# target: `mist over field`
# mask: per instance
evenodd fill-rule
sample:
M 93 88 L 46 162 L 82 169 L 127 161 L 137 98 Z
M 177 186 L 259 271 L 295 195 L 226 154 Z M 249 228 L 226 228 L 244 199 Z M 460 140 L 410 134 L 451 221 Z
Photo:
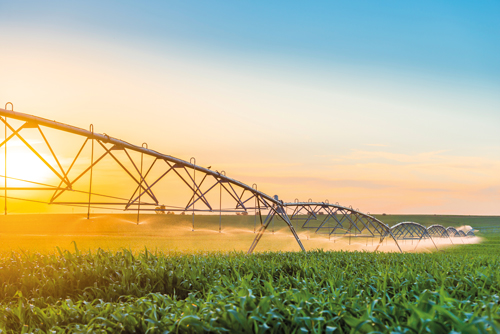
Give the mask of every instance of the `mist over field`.
M 51 251 L 57 246 L 63 249 L 73 249 L 75 241 L 79 248 L 94 250 L 99 248 L 114 250 L 125 248 L 136 251 L 151 250 L 193 252 L 200 251 L 247 251 L 255 237 L 254 228 L 258 231 L 260 224 L 258 216 L 214 215 L 195 215 L 194 231 L 192 231 L 192 215 L 154 215 L 140 214 L 140 224 L 136 224 L 137 216 L 133 214 L 92 214 L 89 220 L 82 214 L 32 214 L 30 215 L 10 215 L 3 218 L 1 235 L 3 240 L 0 249 L 1 253 L 19 249 L 38 251 Z M 291 220 L 306 250 L 321 249 L 325 250 L 374 251 L 380 241 L 380 237 L 357 236 L 353 233 L 350 239 L 348 236 L 316 234 L 314 229 L 302 228 L 304 220 Z M 467 232 L 470 226 L 477 227 L 500 224 L 500 217 L 462 216 L 419 216 L 388 215 L 377 217 L 387 221 L 391 225 L 401 221 L 419 221 L 425 225 L 440 224 L 447 226 L 462 227 Z M 286 224 L 281 219 L 274 219 L 269 226 L 255 251 L 300 251 L 298 244 Z M 434 251 L 435 247 L 431 240 L 398 240 L 403 251 Z M 479 238 L 457 238 L 435 238 L 435 243 L 438 248 L 467 243 L 480 242 Z M 399 252 L 392 239 L 387 238 L 377 250 L 384 252 Z M 219 233 L 219 223 L 221 223 L 221 233 Z

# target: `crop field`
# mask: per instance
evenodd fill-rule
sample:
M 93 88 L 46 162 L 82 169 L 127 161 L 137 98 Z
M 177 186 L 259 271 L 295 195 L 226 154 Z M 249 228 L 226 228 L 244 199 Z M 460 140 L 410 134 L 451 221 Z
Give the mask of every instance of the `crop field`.
M 255 236 L 254 227 L 260 224 L 253 216 L 225 216 L 211 215 L 195 216 L 195 228 L 192 232 L 192 217 L 188 215 L 140 215 L 140 224 L 136 226 L 136 216 L 132 214 L 94 214 L 88 221 L 85 214 L 47 214 L 45 215 L 10 215 L 1 217 L 0 242 L 0 254 L 14 250 L 29 250 L 39 252 L 47 252 L 54 251 L 55 247 L 68 250 L 74 249 L 72 242 L 76 242 L 80 250 L 95 250 L 99 248 L 107 250 L 116 251 L 126 248 L 135 251 L 142 251 L 146 246 L 149 250 L 190 252 L 197 251 L 247 251 Z M 303 222 L 293 221 L 294 225 L 306 249 L 343 250 L 361 250 L 374 251 L 377 241 L 372 238 L 353 238 L 350 243 L 347 238 L 329 238 L 324 235 L 316 235 L 313 230 L 300 229 Z M 439 224 L 458 227 L 467 225 L 475 227 L 500 225 L 500 217 L 474 216 L 465 216 L 381 215 L 376 217 L 391 225 L 404 221 L 414 221 L 426 225 Z M 256 251 L 299 251 L 300 249 L 288 228 L 281 220 L 274 220 L 257 247 Z M 412 250 L 411 243 L 400 242 L 401 246 L 407 251 Z M 433 246 L 422 244 L 419 251 L 434 250 Z M 384 245 L 380 251 L 396 251 L 394 247 Z M 221 222 L 221 234 L 218 230 Z
M 133 218 L 122 216 L 104 220 L 56 215 L 34 223 L 34 216 L 13 216 L 3 220 L 0 264 L 1 295 L 0 314 L 0 329 L 5 333 L 171 333 L 209 332 L 260 333 L 363 333 L 372 332 L 415 333 L 499 333 L 500 327 L 500 234 L 482 235 L 483 242 L 444 248 L 437 252 L 410 253 L 312 250 L 307 252 L 262 251 L 283 233 L 283 226 L 275 225 L 275 235 L 270 232 L 266 234 L 267 241 L 257 247 L 261 252 L 249 256 L 244 253 L 253 237 L 253 217 L 223 216 L 223 233 L 218 234 L 219 217 L 195 217 L 195 232 L 191 232 L 191 217 L 169 216 L 170 223 L 159 221 L 159 217 L 144 217 L 143 224 L 136 226 Z M 453 226 L 470 225 L 475 227 L 499 225 L 499 217 L 417 216 L 431 223 L 453 222 Z M 187 242 L 188 236 L 176 243 L 160 246 L 185 233 L 195 240 L 187 246 L 202 242 L 202 236 L 212 235 L 211 243 L 199 245 L 189 251 L 189 247 L 169 247 Z M 232 239 L 235 251 L 228 251 L 229 244 L 221 245 L 222 251 L 201 251 L 201 247 L 215 246 L 218 237 Z M 411 220 L 407 217 L 384 216 L 388 220 Z M 309 249 L 320 243 L 311 236 Z M 180 225 L 181 231 L 171 230 L 171 224 Z M 288 244 L 295 246 L 295 240 L 287 235 Z M 289 247 L 282 239 L 280 247 Z M 39 245 L 45 237 L 49 243 Z

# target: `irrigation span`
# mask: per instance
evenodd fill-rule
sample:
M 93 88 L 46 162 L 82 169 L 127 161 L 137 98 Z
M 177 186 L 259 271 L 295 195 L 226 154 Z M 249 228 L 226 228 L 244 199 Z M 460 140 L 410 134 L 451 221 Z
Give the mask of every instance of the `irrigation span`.
M 88 130 L 27 114 L 14 111 L 12 103 L 7 103 L 4 110 L 0 108 L 0 118 L 5 126 L 5 138 L 0 145 L 5 151 L 4 189 L 5 214 L 7 214 L 8 199 L 86 208 L 88 219 L 91 208 L 115 210 L 136 211 L 138 223 L 140 212 L 187 212 L 193 215 L 193 231 L 195 212 L 227 212 L 246 214 L 253 211 L 260 225 L 255 238 L 248 251 L 252 253 L 272 220 L 277 217 L 286 223 L 301 249 L 305 250 L 291 220 L 304 221 L 301 228 L 314 229 L 316 233 L 354 237 L 380 237 L 379 247 L 385 238 L 392 238 L 401 252 L 398 242 L 402 231 L 412 231 L 412 238 L 419 236 L 432 238 L 425 227 L 415 230 L 415 225 L 399 225 L 396 231 L 374 217 L 355 209 L 327 202 L 283 202 L 276 196 L 270 196 L 258 190 L 256 183 L 250 186 L 227 176 L 224 171 L 216 171 L 197 165 L 194 157 L 189 162 L 151 149 L 144 143 L 140 146 L 107 135 L 94 132 L 92 124 Z M 35 155 L 50 171 L 58 184 L 51 184 L 9 176 L 8 161 L 19 157 L 9 157 L 8 143 L 14 138 Z M 132 185 L 128 193 L 100 192 L 93 191 L 93 170 L 105 162 L 115 164 Z M 171 187 L 176 192 L 176 198 L 186 197 L 182 205 L 175 205 L 158 195 L 158 190 L 166 187 L 165 182 L 175 182 L 182 184 L 183 189 Z M 51 140 L 46 131 L 56 131 L 78 138 L 63 143 L 65 156 L 59 156 L 53 144 L 61 145 L 61 139 Z M 26 193 L 41 192 L 48 194 L 46 200 L 38 200 Z M 79 143 L 72 148 L 74 156 L 68 160 L 67 153 L 71 143 Z M 445 235 L 463 236 L 454 229 Z M 222 194 L 231 205 L 222 206 Z M 9 186 L 9 183 L 17 183 L 23 186 Z M 293 209 L 293 213 L 288 215 L 287 208 Z M 121 184 L 117 184 L 116 189 L 121 188 Z M 83 152 L 89 152 L 85 158 Z

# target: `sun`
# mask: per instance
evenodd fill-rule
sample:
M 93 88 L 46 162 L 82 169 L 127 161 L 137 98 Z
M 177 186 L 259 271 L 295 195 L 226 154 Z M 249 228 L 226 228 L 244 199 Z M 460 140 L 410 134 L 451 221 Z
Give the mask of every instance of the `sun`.
M 28 181 L 42 183 L 54 183 L 57 177 L 29 148 L 21 146 L 15 145 L 12 147 L 8 146 L 7 155 L 7 177 L 8 187 L 25 187 L 32 186 L 34 185 L 24 181 Z M 5 155 L 3 147 L 0 150 L 0 169 L 2 172 L 2 177 L 0 178 L 0 182 L 3 185 L 5 173 Z M 50 163 L 49 157 L 42 156 Z

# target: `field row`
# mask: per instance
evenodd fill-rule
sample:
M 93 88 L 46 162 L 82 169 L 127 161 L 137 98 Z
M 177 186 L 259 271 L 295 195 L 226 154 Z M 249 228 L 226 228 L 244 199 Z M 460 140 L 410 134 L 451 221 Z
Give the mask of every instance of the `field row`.
M 263 253 L 250 256 L 240 253 L 203 253 L 191 254 L 142 252 L 138 254 L 125 250 L 112 253 L 102 251 L 87 253 L 62 251 L 49 254 L 15 253 L 0 259 L 1 291 L 0 323 L 4 331 L 12 333 L 42 331 L 99 332 L 146 332 L 150 333 L 211 331 L 216 332 L 323 332 L 348 333 L 353 331 L 436 332 L 498 332 L 500 328 L 500 258 L 498 254 L 500 238 L 489 238 L 485 244 L 464 246 L 431 254 L 391 254 L 356 252 L 287 252 Z

